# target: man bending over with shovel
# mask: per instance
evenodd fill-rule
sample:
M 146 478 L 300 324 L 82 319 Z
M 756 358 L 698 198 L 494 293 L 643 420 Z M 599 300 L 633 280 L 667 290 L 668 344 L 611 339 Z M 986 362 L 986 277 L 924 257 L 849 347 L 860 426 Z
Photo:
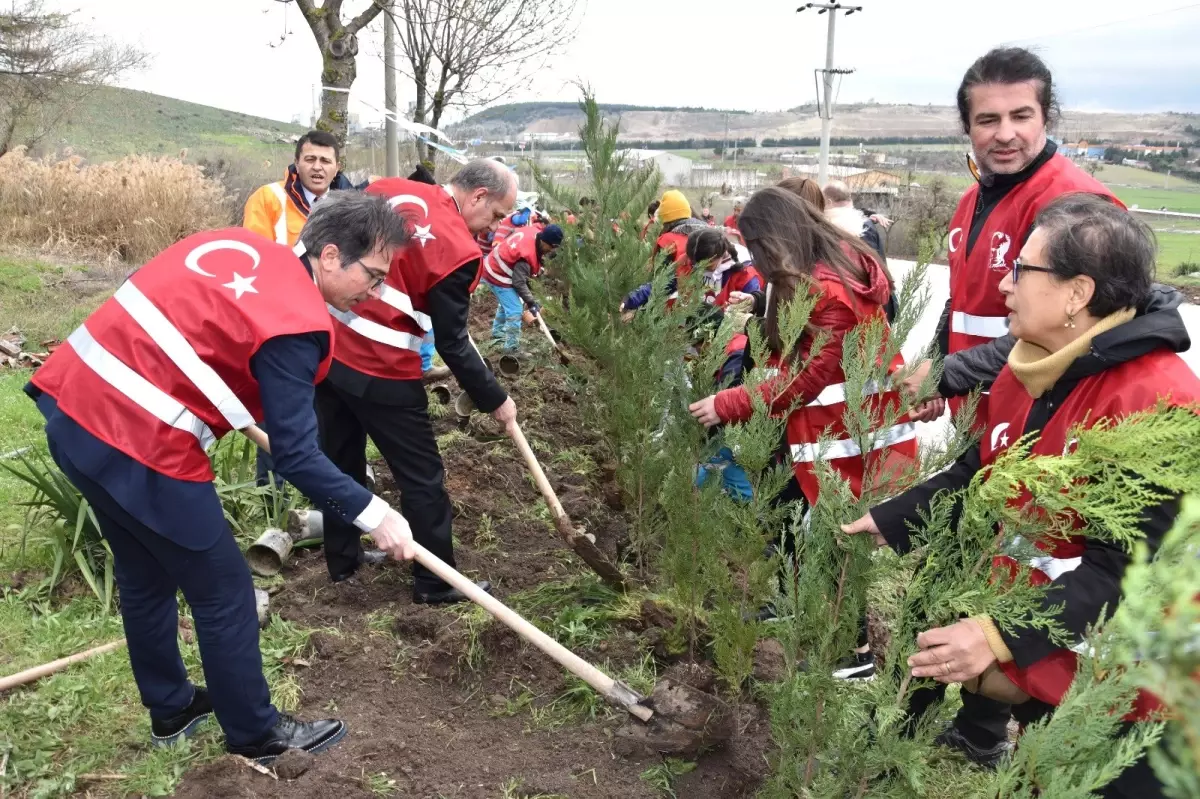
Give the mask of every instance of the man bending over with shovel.
M 332 195 L 311 211 L 295 251 L 240 227 L 199 233 L 170 246 L 136 272 L 47 361 L 25 388 L 45 417 L 49 453 L 87 501 L 112 552 L 129 655 L 141 698 L 151 715 L 152 743 L 164 745 L 190 735 L 214 711 L 225 733 L 227 750 L 267 765 L 289 748 L 320 752 L 345 736 L 345 723 L 335 719 L 303 722 L 275 710 L 263 675 L 253 585 L 249 570 L 223 516 L 206 447 L 235 428 L 265 444 L 258 422 L 266 428 L 278 472 L 332 517 L 370 533 L 381 550 L 400 560 L 414 557 L 410 525 L 393 509 L 337 469 L 318 449 L 313 387 L 327 372 L 332 356 L 333 322 L 326 307 L 344 309 L 378 294 L 394 253 L 408 241 L 406 227 L 381 197 L 349 192 Z M 192 611 L 208 689 L 191 684 L 178 648 L 176 592 L 181 589 Z
M 516 419 L 516 405 L 491 374 L 469 338 L 467 327 L 470 297 L 479 280 L 481 252 L 474 236 L 497 226 L 516 202 L 517 176 L 502 164 L 488 158 L 468 162 L 445 186 L 433 184 L 431 175 L 417 171 L 413 179 L 387 178 L 371 183 L 366 192 L 384 198 L 413 233 L 413 243 L 395 256 L 377 297 L 349 311 L 333 310 L 337 331 L 334 355 L 328 378 L 317 388 L 317 404 L 324 450 L 343 472 L 365 483 L 367 437 L 374 441 L 390 469 L 401 494 L 401 508 L 412 525 L 415 540 L 449 565 L 455 566 L 451 529 L 452 507 L 444 485 L 444 471 L 428 412 L 419 351 L 423 337 L 432 327 L 437 350 L 475 406 L 506 426 Z M 362 551 L 358 529 L 336 519 L 325 522 L 324 548 L 331 581 L 351 579 L 361 564 L 375 561 L 378 555 Z M 414 564 L 414 602 L 428 604 L 465 602 L 466 597 L 420 564 Z

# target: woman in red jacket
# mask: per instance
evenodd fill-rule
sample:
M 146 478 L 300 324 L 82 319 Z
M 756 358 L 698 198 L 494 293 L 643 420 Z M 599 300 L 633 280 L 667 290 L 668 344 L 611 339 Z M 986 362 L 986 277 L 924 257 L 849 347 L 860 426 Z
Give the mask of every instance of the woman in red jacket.
M 849 437 L 841 420 L 845 409 L 844 380 L 841 364 L 844 337 L 857 326 L 879 315 L 892 293 L 888 279 L 872 254 L 859 240 L 839 230 L 792 193 L 772 186 L 755 194 L 741 215 L 740 226 L 756 267 L 769 284 L 763 330 L 773 354 L 767 366 L 778 371 L 775 377 L 763 382 L 759 389 L 773 414 L 788 414 L 787 439 L 799 487 L 806 502 L 815 503 L 818 491 L 814 462 L 825 459 L 848 480 L 855 494 L 861 493 L 865 470 L 873 471 L 896 457 L 916 459 L 916 427 L 907 421 L 874 431 L 870 455 L 864 459 L 859 442 Z M 692 415 L 705 426 L 749 420 L 754 406 L 744 386 L 723 390 L 691 405 Z M 819 297 L 806 330 L 787 363 L 782 361 L 778 310 L 800 294 Z M 813 337 L 820 330 L 830 337 L 822 349 L 803 369 L 794 369 L 794 362 L 807 358 Z M 899 405 L 901 401 L 895 390 L 878 393 L 871 404 L 878 410 L 884 404 Z M 818 441 L 827 427 L 835 440 L 826 448 L 818 448 Z M 903 367 L 903 360 L 898 354 L 888 366 L 891 373 Z
M 764 332 L 772 354 L 766 366 L 777 373 L 757 388 L 773 414 L 787 414 L 786 438 L 796 478 L 775 501 L 802 501 L 811 507 L 817 502 L 819 490 L 815 462 L 825 461 L 848 482 L 856 497 L 877 474 L 902 474 L 902 467 L 917 460 L 916 426 L 906 419 L 886 427 L 883 410 L 900 406 L 903 400 L 895 390 L 879 391 L 866 398 L 878 422 L 866 441 L 851 436 L 843 421 L 845 410 L 845 378 L 841 366 L 844 339 L 859 325 L 876 317 L 886 325 L 883 309 L 893 290 L 884 271 L 863 243 L 832 225 L 811 205 L 786 189 L 773 187 L 757 192 L 742 212 L 739 222 L 755 266 L 768 282 Z M 718 392 L 691 405 L 692 415 L 706 427 L 749 420 L 754 408 L 745 385 Z M 799 296 L 818 297 L 805 331 L 786 360 L 781 355 L 784 348 L 779 327 L 780 308 Z M 833 675 L 840 679 L 871 679 L 876 668 L 868 644 L 864 618 L 856 651 L 839 664 Z M 795 367 L 809 355 L 814 337 L 822 331 L 829 337 L 819 353 L 802 368 Z M 897 354 L 888 365 L 889 374 L 903 368 L 903 359 Z M 825 430 L 830 441 L 823 448 L 819 443 Z

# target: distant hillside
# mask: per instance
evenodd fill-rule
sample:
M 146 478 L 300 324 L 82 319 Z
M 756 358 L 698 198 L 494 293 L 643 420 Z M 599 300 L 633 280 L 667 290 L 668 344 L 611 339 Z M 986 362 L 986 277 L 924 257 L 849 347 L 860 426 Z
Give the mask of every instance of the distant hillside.
M 70 149 L 94 161 L 109 159 L 131 154 L 174 155 L 187 148 L 193 156 L 205 153 L 233 152 L 266 157 L 289 150 L 288 138 L 306 131 L 305 127 L 187 102 L 139 91 L 108 87 L 98 91 L 76 110 L 63 126 L 41 142 L 39 149 L 43 151 Z
M 730 137 L 754 139 L 808 137 L 819 135 L 821 123 L 812 105 L 779 112 L 727 112 L 722 110 L 602 104 L 601 109 L 608 118 L 621 117 L 623 138 L 650 141 L 723 138 L 727 124 Z M 847 138 L 916 137 L 944 137 L 961 135 L 957 109 L 951 106 L 858 104 L 841 106 L 835 110 L 834 135 Z M 1134 143 L 1143 140 L 1190 139 L 1184 126 L 1200 124 L 1200 115 L 1171 113 L 1141 114 L 1067 111 L 1055 132 L 1069 139 L 1105 140 Z M 521 103 L 497 106 L 474 115 L 456 127 L 460 136 L 509 137 L 524 133 L 575 134 L 584 118 L 575 103 Z
M 521 130 L 535 121 L 563 117 L 582 120 L 582 114 L 577 102 L 523 102 L 499 105 L 481 111 L 467 118 L 456 126 L 462 130 L 478 126 L 501 126 Z M 601 112 L 609 116 L 631 112 L 651 111 L 658 112 L 708 113 L 739 115 L 749 115 L 747 111 L 712 109 L 698 107 L 644 106 L 602 103 L 598 106 Z

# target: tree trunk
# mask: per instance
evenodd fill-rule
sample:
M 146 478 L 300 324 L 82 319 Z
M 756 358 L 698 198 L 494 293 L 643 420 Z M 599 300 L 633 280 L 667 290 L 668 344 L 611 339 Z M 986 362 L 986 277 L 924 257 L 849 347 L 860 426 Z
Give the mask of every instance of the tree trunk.
M 376 0 L 356 17 L 345 23 L 340 19 L 342 0 L 326 0 L 321 7 L 315 7 L 312 0 L 295 0 L 311 30 L 322 56 L 322 73 L 321 114 L 315 127 L 333 134 L 344 150 L 348 132 L 349 91 L 356 76 L 356 58 L 358 51 L 357 33 L 379 15 L 385 6 L 381 0 Z
M 349 91 L 356 77 L 356 58 L 347 52 L 340 58 L 336 58 L 327 51 L 323 55 L 324 68 L 322 72 L 321 115 L 316 124 L 317 129 L 332 133 L 338 140 L 340 146 L 344 151 L 348 132 L 348 111 Z

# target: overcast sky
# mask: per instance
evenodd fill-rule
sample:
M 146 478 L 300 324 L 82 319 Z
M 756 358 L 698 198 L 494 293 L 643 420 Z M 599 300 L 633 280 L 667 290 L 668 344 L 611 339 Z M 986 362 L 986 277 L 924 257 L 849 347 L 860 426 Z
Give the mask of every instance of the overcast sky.
M 857 70 L 843 81 L 840 100 L 951 104 L 961 75 L 972 60 L 996 44 L 1013 43 L 1036 46 L 1052 68 L 1065 107 L 1091 110 L 1200 111 L 1200 3 L 1166 0 L 1117 1 L 1011 0 L 990 3 L 962 0 L 857 0 L 865 11 L 838 19 L 835 64 Z M 677 3 L 636 0 L 588 0 L 577 39 L 512 100 L 576 100 L 572 80 L 581 79 L 593 85 L 601 102 L 714 107 L 751 110 L 779 110 L 814 100 L 813 68 L 823 66 L 827 17 L 808 11 L 796 14 L 797 0 L 683 0 Z M 269 0 L 52 0 L 51 4 L 74 10 L 105 35 L 138 45 L 153 55 L 153 66 L 122 81 L 125 86 L 228 109 L 284 120 L 301 113 L 307 121 L 321 65 L 315 43 L 296 7 Z M 382 106 L 381 29 L 378 21 L 362 43 L 352 101 L 367 121 L 372 115 L 359 101 Z M 357 14 L 368 0 L 345 0 L 345 10 Z M 412 88 L 401 81 L 401 109 L 412 99 Z

